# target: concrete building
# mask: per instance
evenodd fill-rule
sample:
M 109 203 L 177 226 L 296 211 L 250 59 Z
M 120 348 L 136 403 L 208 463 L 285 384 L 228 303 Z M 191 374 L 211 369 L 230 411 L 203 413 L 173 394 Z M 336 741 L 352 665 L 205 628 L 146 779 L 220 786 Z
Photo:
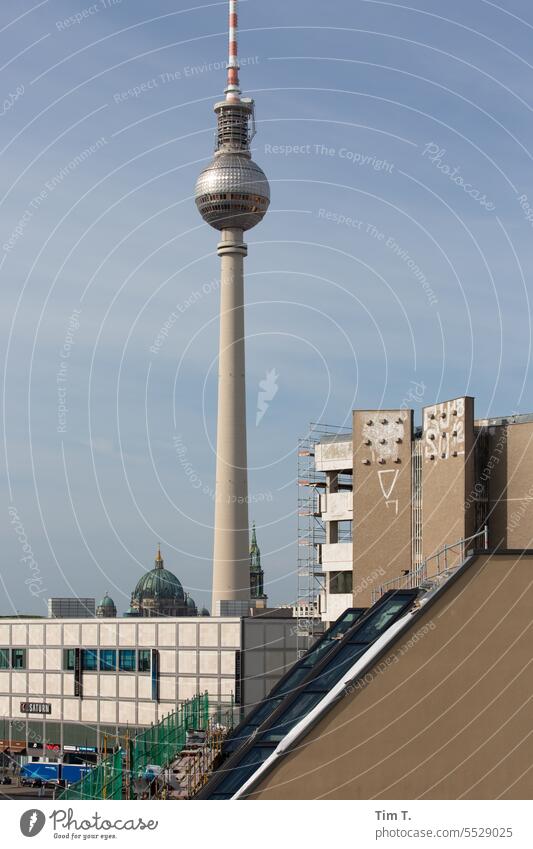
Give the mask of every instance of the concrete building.
M 422 426 L 414 428 L 412 410 L 354 410 L 352 433 L 321 436 L 314 447 L 314 477 L 306 484 L 316 490 L 316 512 L 324 527 L 324 542 L 318 544 L 318 568 L 324 580 L 320 600 L 322 620 L 332 622 L 351 604 L 369 606 L 385 588 L 414 586 L 437 570 L 444 557 L 448 565 L 455 565 L 463 554 L 464 541 L 487 528 L 486 545 L 499 549 L 529 548 L 533 515 L 533 415 L 521 415 L 481 420 L 474 417 L 474 398 L 464 397 L 424 407 Z M 480 535 L 469 547 L 484 544 Z
M 296 639 L 293 619 L 212 617 L 88 619 L 41 620 L 13 618 L 0 620 L 0 738 L 3 749 L 18 753 L 48 745 L 58 752 L 69 746 L 100 748 L 105 733 L 110 739 L 149 725 L 176 709 L 181 701 L 207 690 L 213 702 L 227 703 L 233 698 L 244 714 L 254 704 L 261 700 L 296 658 Z
M 460 565 L 441 572 L 420 589 L 391 592 L 347 629 L 325 659 L 310 654 L 306 671 L 281 700 L 269 699 L 255 713 L 247 718 L 248 727 L 241 727 L 241 744 L 207 784 L 200 797 L 264 800 L 279 799 L 389 799 L 531 799 L 533 792 L 530 740 L 533 734 L 533 697 L 531 619 L 533 604 L 533 551 L 476 551 Z
M 95 598 L 56 597 L 48 599 L 48 618 L 83 618 L 95 616 Z
M 230 613 L 239 601 L 246 607 L 250 602 L 249 536 L 245 380 L 244 274 L 244 259 L 247 254 L 247 247 L 243 239 L 244 232 L 256 226 L 264 217 L 270 202 L 269 184 L 263 170 L 251 160 L 250 144 L 254 133 L 254 101 L 248 98 L 242 98 L 239 86 L 239 68 L 237 52 L 237 0 L 230 0 L 228 74 L 225 100 L 217 103 L 214 108 L 217 116 L 217 140 L 214 160 L 201 172 L 196 185 L 196 205 L 205 222 L 222 233 L 218 248 L 221 266 L 221 284 L 216 477 L 212 611 L 215 615 Z

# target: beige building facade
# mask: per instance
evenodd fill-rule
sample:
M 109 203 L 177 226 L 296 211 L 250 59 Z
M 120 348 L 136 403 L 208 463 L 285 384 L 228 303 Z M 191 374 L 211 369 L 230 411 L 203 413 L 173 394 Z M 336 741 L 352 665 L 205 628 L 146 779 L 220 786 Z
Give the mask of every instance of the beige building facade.
M 19 753 L 34 743 L 62 748 L 66 745 L 85 745 L 100 750 L 104 734 L 109 738 L 131 734 L 175 711 L 181 702 L 206 691 L 213 704 L 234 704 L 244 713 L 254 704 L 262 699 L 296 658 L 296 637 L 292 619 L 212 617 L 144 618 L 43 620 L 33 619 L 3 619 L 0 623 L 0 745 L 4 751 L 15 747 Z
M 529 548 L 532 544 L 533 510 L 533 414 L 487 419 L 475 419 L 474 398 L 466 396 L 427 406 L 422 411 L 422 426 L 414 426 L 411 409 L 354 410 L 352 433 L 319 437 L 313 453 L 318 486 L 317 515 L 324 525 L 324 542 L 318 545 L 318 561 L 323 587 L 320 596 L 321 619 L 331 624 L 348 606 L 369 606 L 387 588 L 412 586 L 441 569 L 444 558 L 448 566 L 456 566 L 468 548 L 484 546 L 501 549 Z

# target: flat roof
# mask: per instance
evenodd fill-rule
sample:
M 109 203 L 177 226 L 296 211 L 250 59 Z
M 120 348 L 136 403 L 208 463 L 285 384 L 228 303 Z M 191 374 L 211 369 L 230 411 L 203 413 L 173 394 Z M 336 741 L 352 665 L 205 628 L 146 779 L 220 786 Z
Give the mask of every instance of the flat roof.
M 533 423 L 533 413 L 525 413 L 523 414 L 513 414 L 506 416 L 478 419 L 474 419 L 474 427 L 484 427 L 510 425 L 514 424 Z M 318 439 L 317 444 L 324 444 L 336 442 L 352 442 L 353 432 L 340 432 L 336 434 L 325 434 Z M 422 434 L 422 427 L 418 425 L 414 427 L 414 437 L 419 438 Z

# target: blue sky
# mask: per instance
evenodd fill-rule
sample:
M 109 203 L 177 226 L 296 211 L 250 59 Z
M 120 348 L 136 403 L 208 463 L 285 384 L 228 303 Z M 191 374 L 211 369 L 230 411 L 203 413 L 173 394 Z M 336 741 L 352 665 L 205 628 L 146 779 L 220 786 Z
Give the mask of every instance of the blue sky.
M 1 541 L 2 612 L 42 612 L 48 595 L 112 595 L 121 611 L 127 608 L 131 590 L 161 544 L 167 563 L 200 604 L 209 603 L 213 504 L 218 290 L 217 234 L 201 222 L 193 201 L 194 182 L 213 151 L 214 103 L 224 89 L 227 3 L 21 0 L 0 13 L 0 216 L 1 330 L 4 427 Z M 256 520 L 269 593 L 274 603 L 295 599 L 297 442 L 313 420 L 345 426 L 353 408 L 402 405 L 416 383 L 422 405 L 465 393 L 476 395 L 477 416 L 533 411 L 530 362 L 533 189 L 532 10 L 526 0 L 457 2 L 348 0 L 327 4 L 303 0 L 240 3 L 241 87 L 256 99 L 257 121 L 254 156 L 272 182 L 270 214 L 247 237 L 247 357 L 251 518 Z M 256 426 L 259 384 L 274 369 L 278 391 Z

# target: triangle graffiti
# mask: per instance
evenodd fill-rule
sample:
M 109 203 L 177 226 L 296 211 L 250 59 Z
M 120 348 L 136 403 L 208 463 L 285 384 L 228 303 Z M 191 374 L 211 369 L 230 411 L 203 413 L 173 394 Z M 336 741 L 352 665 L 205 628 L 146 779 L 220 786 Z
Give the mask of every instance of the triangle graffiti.
M 388 470 L 378 471 L 379 481 L 382 492 L 385 499 L 389 499 L 392 492 L 395 486 L 399 472 L 399 468 L 395 470 Z

